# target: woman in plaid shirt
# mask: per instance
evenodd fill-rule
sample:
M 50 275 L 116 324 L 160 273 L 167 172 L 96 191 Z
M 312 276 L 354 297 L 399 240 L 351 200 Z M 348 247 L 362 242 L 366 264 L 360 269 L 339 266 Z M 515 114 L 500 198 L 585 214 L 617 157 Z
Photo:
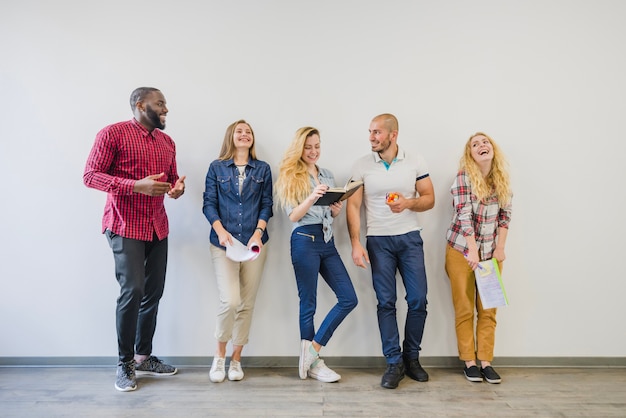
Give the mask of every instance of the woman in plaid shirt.
M 455 323 L 459 358 L 465 362 L 464 374 L 468 380 L 482 382 L 483 378 L 490 383 L 500 383 L 501 379 L 492 366 L 496 321 L 496 309 L 483 309 L 481 301 L 476 289 L 474 271 L 480 261 L 496 258 L 501 270 L 505 255 L 505 247 L 511 212 L 511 203 L 512 195 L 505 158 L 496 143 L 486 134 L 480 132 L 471 136 L 465 146 L 465 150 L 460 162 L 460 169 L 451 188 L 454 210 L 453 219 L 448 230 L 445 268 L 450 280 L 455 316 Z M 474 333 L 474 323 L 475 311 L 477 316 L 477 325 Z M 477 365 L 477 358 L 480 362 L 480 370 Z

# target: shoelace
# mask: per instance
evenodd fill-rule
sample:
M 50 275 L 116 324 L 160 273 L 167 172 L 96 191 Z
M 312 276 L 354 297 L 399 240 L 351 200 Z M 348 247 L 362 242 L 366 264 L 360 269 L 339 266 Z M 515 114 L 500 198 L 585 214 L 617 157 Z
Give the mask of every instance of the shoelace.
M 152 366 L 157 366 L 162 363 L 162 360 L 161 360 L 154 356 L 151 356 L 146 359 L 146 360 L 149 366 L 154 367 Z
M 134 376 L 135 372 L 134 363 L 132 362 L 126 362 L 128 363 L 123 363 L 122 366 L 123 373 L 127 376 L 132 378 Z
M 221 358 L 219 358 L 216 363 L 216 370 L 224 370 L 225 366 L 225 359 Z
M 401 370 L 401 366 L 398 364 L 389 364 L 387 368 L 387 372 L 390 373 L 399 374 Z

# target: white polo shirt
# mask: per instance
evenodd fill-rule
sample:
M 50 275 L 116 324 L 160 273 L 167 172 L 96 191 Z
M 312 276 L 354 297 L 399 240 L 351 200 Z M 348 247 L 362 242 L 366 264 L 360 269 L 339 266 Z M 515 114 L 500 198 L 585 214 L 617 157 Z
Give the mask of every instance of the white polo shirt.
M 421 229 L 416 211 L 405 210 L 400 213 L 393 213 L 386 203 L 386 194 L 393 191 L 401 193 L 406 199 L 416 197 L 415 182 L 429 176 L 428 169 L 424 159 L 419 155 L 408 155 L 399 146 L 397 156 L 389 166 L 380 157 L 376 151 L 358 159 L 353 166 L 352 172 L 353 180 L 360 180 L 364 182 L 363 200 L 366 211 L 367 230 L 366 235 L 371 236 L 382 236 L 399 235 Z

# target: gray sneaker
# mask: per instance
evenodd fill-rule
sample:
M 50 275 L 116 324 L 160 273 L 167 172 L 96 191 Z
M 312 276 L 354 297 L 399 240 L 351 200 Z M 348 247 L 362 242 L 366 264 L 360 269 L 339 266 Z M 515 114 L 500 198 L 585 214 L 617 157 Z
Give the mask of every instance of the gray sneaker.
M 147 358 L 140 364 L 136 365 L 136 369 L 137 375 L 171 376 L 177 373 L 177 369 L 170 365 L 163 363 L 163 361 L 152 355 Z
M 117 367 L 116 376 L 115 388 L 119 391 L 125 392 L 130 391 L 134 391 L 137 387 L 136 383 L 135 368 L 135 363 L 134 359 L 127 362 L 119 362 Z

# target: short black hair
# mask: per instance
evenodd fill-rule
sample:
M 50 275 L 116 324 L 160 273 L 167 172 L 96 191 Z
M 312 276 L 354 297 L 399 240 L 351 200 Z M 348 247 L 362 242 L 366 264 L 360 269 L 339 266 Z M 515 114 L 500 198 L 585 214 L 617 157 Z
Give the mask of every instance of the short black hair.
M 160 91 L 159 89 L 151 87 L 139 87 L 134 90 L 131 94 L 130 98 L 130 102 L 131 110 L 134 112 L 137 103 L 141 101 L 150 93 L 156 91 Z

